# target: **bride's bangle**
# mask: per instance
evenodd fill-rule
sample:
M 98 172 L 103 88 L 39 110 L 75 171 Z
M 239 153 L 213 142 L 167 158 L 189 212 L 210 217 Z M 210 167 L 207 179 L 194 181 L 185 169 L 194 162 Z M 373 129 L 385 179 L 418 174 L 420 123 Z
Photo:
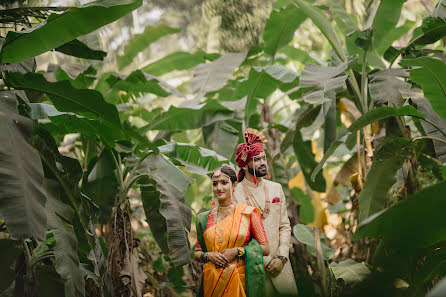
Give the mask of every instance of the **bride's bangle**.
M 207 262 L 207 253 L 203 252 L 202 252 L 200 256 L 200 261 L 204 263 Z

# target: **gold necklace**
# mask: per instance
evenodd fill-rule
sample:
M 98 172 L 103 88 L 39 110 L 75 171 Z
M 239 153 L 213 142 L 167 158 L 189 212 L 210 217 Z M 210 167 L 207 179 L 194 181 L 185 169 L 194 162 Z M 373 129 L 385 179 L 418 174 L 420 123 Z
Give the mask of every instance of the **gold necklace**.
M 216 210 L 215 222 L 216 222 L 216 231 L 217 242 L 221 244 L 223 241 L 224 230 L 224 226 L 219 226 L 219 223 L 228 215 L 233 211 L 233 209 L 232 205 L 230 205 L 226 207 L 222 207 L 218 206 Z M 219 214 L 221 209 L 222 210 L 223 216 L 223 218 L 219 219 Z
M 265 184 L 263 185 L 265 197 L 265 207 L 262 209 L 252 193 L 249 190 L 247 186 L 243 183 L 242 183 L 245 195 L 245 199 L 248 205 L 258 208 L 261 214 L 262 219 L 264 219 L 269 215 L 270 211 L 270 202 L 268 192 Z

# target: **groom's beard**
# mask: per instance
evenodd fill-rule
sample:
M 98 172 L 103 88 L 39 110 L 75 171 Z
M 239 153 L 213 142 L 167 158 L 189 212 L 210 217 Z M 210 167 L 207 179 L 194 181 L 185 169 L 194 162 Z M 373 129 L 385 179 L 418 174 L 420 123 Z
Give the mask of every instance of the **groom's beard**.
M 260 167 L 256 169 L 255 174 L 256 177 L 262 177 L 266 176 L 267 172 L 267 169 L 265 165 L 261 165 Z M 248 166 L 248 172 L 252 175 L 254 176 L 254 172 L 253 168 Z

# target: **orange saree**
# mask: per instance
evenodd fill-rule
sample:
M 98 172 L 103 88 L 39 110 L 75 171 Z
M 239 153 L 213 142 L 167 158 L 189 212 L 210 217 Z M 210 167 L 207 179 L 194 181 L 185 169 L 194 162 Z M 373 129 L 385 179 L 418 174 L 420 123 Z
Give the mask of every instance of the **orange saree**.
M 202 249 L 209 252 L 221 252 L 227 248 L 240 247 L 245 247 L 253 238 L 262 244 L 267 243 L 265 232 L 262 225 L 259 211 L 253 207 L 242 204 L 236 206 L 233 214 L 228 215 L 217 223 L 214 220 L 214 211 L 207 212 L 205 220 L 198 219 L 203 225 L 197 228 L 197 232 L 202 232 L 199 236 L 197 246 L 206 245 Z M 203 296 L 210 297 L 232 296 L 237 297 L 242 297 L 247 296 L 245 289 L 245 260 L 254 257 L 263 263 L 263 259 L 260 247 L 260 256 L 257 248 L 254 256 L 252 251 L 251 255 L 244 260 L 240 259 L 235 259 L 226 267 L 222 268 L 218 268 L 211 262 L 205 263 L 203 267 Z M 255 268 L 258 270 L 260 264 Z

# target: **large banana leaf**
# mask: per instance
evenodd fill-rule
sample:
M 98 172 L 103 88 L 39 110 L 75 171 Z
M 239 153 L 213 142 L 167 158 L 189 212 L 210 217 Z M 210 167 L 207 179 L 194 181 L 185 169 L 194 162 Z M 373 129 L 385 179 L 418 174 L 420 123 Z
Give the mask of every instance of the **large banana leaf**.
M 209 125 L 215 122 L 233 118 L 234 112 L 214 100 L 193 107 L 186 108 L 171 106 L 169 110 L 156 116 L 144 129 L 151 130 L 176 130 L 180 131 L 199 128 Z
M 285 46 L 278 52 L 285 54 L 290 61 L 297 61 L 303 64 L 309 63 L 316 64 L 321 64 L 321 61 L 317 59 L 317 58 L 310 55 L 307 51 L 295 48 L 295 47 L 288 45 L 289 46 Z M 278 58 L 274 61 L 279 62 L 283 59 L 282 58 Z M 289 61 L 286 60 L 284 64 L 285 64 Z
M 49 231 L 53 233 L 56 240 L 54 251 L 56 260 L 55 265 L 56 270 L 64 281 L 65 289 L 65 297 L 85 296 L 85 282 L 79 264 L 79 260 L 77 252 L 78 242 L 72 224 L 75 215 L 72 208 L 62 202 L 59 197 L 59 185 L 56 181 L 45 180 L 45 188 L 48 195 L 48 199 L 46 205 L 46 212 L 48 220 L 47 225 Z
M 333 0 L 330 4 L 330 11 L 332 12 L 336 22 L 336 24 L 345 36 L 347 36 L 354 32 L 354 31 L 358 30 L 358 20 L 352 15 L 348 14 L 339 0 Z
M 437 126 L 436 128 L 429 123 L 425 121 L 420 121 L 423 129 L 427 136 L 446 140 L 446 137 L 439 131 L 437 127 L 442 128 L 443 133 L 446 133 L 446 121 L 438 116 L 432 108 L 428 100 L 423 97 L 422 91 L 418 89 L 420 92 L 418 97 L 415 92 L 416 89 L 412 89 L 413 94 L 409 93 L 418 110 L 422 113 L 426 115 L 426 119 L 436 124 Z M 446 162 L 446 144 L 437 140 L 433 140 L 433 142 L 435 153 L 435 157 L 442 163 Z
M 446 207 L 446 199 L 444 199 L 444 194 L 446 190 L 446 181 L 442 182 L 426 188 L 393 206 L 378 213 L 368 218 L 361 223 L 354 235 L 353 239 L 357 239 L 365 237 L 378 238 L 382 238 L 387 246 L 391 245 L 396 249 L 411 250 L 431 246 L 435 244 L 446 240 L 446 220 L 444 220 L 444 210 Z M 411 242 L 410 246 L 406 242 Z M 429 225 L 429 228 L 424 227 Z
M 32 130 L 32 121 L 29 119 L 18 114 L 16 97 L 13 91 L 0 91 L 0 144 L 0 182 L 2 185 L 0 192 L 0 216 L 5 220 L 8 230 L 14 238 L 19 239 L 31 237 L 40 240 L 45 239 L 45 227 L 46 223 L 45 206 L 46 196 L 44 188 L 42 187 L 43 179 L 43 171 L 41 161 L 37 152 L 33 149 L 29 143 Z
M 299 218 L 305 225 L 314 221 L 315 214 L 315 210 L 313 205 L 309 196 L 304 193 L 300 188 L 293 188 L 290 190 L 292 198 L 294 199 L 300 204 L 299 209 Z
M 137 172 L 148 174 L 149 178 L 140 179 L 140 187 L 143 204 L 146 215 L 146 219 L 150 226 L 153 234 L 163 252 L 168 253 L 175 266 L 180 266 L 190 262 L 189 247 L 189 243 L 186 231 L 190 231 L 191 225 L 191 211 L 185 204 L 184 197 L 184 193 L 192 182 L 185 174 L 174 165 L 159 155 L 153 154 L 149 154 L 137 168 Z
M 116 57 L 119 70 L 128 65 L 132 63 L 133 59 L 142 51 L 148 47 L 148 46 L 164 36 L 180 32 L 180 29 L 176 28 L 172 28 L 164 24 L 160 24 L 156 26 L 147 26 L 142 34 L 135 34 L 131 40 L 125 45 L 123 54 Z
M 216 91 L 225 85 L 227 81 L 233 73 L 238 66 L 245 60 L 247 53 L 227 53 L 216 60 L 210 63 L 204 63 L 197 66 L 194 72 L 193 78 L 191 82 L 191 88 L 193 93 L 204 94 L 212 91 Z
M 379 3 L 378 9 L 374 18 L 372 28 L 373 26 L 373 48 L 377 49 L 377 48 L 390 46 L 394 40 L 388 40 L 387 36 L 393 32 L 399 20 L 403 4 L 408 0 L 384 0 Z M 390 41 L 390 43 L 386 45 L 385 43 Z M 393 30 L 389 30 L 390 27 Z
M 337 34 L 327 18 L 321 11 L 321 10 L 317 8 L 310 3 L 304 0 L 293 0 L 297 5 L 300 9 L 300 13 L 307 15 L 319 29 L 322 33 L 327 39 L 343 63 L 348 59 L 341 44 Z
M 191 172 L 197 174 L 205 174 L 209 173 L 220 166 L 225 163 L 228 164 L 229 161 L 225 158 L 219 155 L 215 152 L 209 149 L 203 148 L 196 145 L 185 143 L 171 143 L 158 147 L 160 152 L 172 159 L 178 160 L 181 164 L 185 166 Z
M 446 10 L 445 8 L 446 4 L 446 0 L 440 0 L 434 9 L 429 16 L 424 19 L 422 25 L 414 31 L 412 39 L 408 46 L 413 43 L 422 45 L 431 44 L 443 38 L 446 34 Z
M 142 4 L 142 0 L 98 0 L 78 7 L 71 8 L 61 14 L 52 14 L 42 23 L 30 29 L 18 32 L 9 31 L 0 53 L 0 63 L 7 63 L 20 62 L 43 53 L 67 43 L 80 36 L 84 35 L 118 19 L 127 14 L 138 7 Z
M 112 209 L 115 203 L 115 199 L 118 193 L 118 182 L 114 173 L 115 168 L 112 153 L 109 149 L 104 149 L 95 163 L 88 175 L 87 181 L 83 181 L 83 187 L 86 194 L 100 207 L 100 212 L 99 221 L 105 225 L 108 221 L 112 212 Z
M 252 68 L 249 74 L 248 79 L 242 82 L 237 86 L 236 93 L 237 98 L 241 98 L 247 95 L 247 99 L 245 109 L 245 122 L 247 126 L 251 127 L 255 127 L 259 124 L 251 120 L 256 112 L 256 108 L 259 102 L 257 98 L 262 98 L 266 99 L 276 88 L 276 84 L 273 78 L 261 68 L 260 69 Z
M 330 269 L 333 273 L 336 279 L 343 279 L 347 285 L 351 285 L 362 281 L 370 274 L 370 270 L 367 267 L 365 263 L 359 263 L 351 259 L 348 259 L 339 263 L 333 262 L 328 265 Z
M 446 120 L 446 64 L 442 61 L 438 59 L 427 57 L 419 57 L 421 58 L 403 60 L 399 63 L 404 66 L 410 66 L 413 68 L 408 70 L 410 74 L 411 79 L 422 87 L 425 96 L 430 102 L 433 108 L 440 117 Z
M 270 16 L 266 22 L 263 34 L 264 46 L 264 52 L 273 57 L 280 48 L 286 45 L 293 39 L 294 33 L 299 26 L 306 20 L 306 15 L 299 13 L 299 9 L 294 5 L 288 5 L 288 6 L 279 10 L 272 9 Z
M 124 91 L 130 94 L 137 95 L 145 93 L 151 93 L 161 97 L 165 97 L 169 95 L 167 91 L 159 85 L 159 81 L 153 77 L 145 74 L 141 70 L 136 70 L 126 77 L 122 78 L 118 76 L 113 75 L 106 80 L 112 88 L 118 90 Z
M 90 48 L 79 40 L 75 39 L 58 47 L 55 50 L 64 54 L 76 57 L 87 59 L 99 60 L 103 60 L 107 53 L 103 51 L 99 50 L 94 50 Z
M 236 129 L 225 121 L 220 121 L 213 124 L 206 126 L 202 128 L 203 137 L 206 145 L 222 156 L 229 160 L 231 160 L 234 153 L 234 149 L 238 143 L 239 139 L 239 131 L 242 129 Z
M 396 172 L 402 167 L 404 160 L 411 156 L 411 140 L 407 138 L 393 138 L 388 141 L 385 141 L 379 149 L 374 157 L 373 163 L 367 176 L 367 180 L 359 196 L 359 221 L 361 222 L 370 216 L 380 211 L 384 208 L 387 201 L 389 188 L 396 182 Z
M 321 172 L 316 177 L 314 181 L 311 178 L 311 174 L 317 165 L 317 162 L 315 161 L 315 157 L 312 151 L 312 141 L 303 141 L 301 133 L 298 131 L 294 137 L 293 146 L 299 165 L 302 171 L 306 181 L 311 189 L 320 192 L 325 192 L 326 188 L 326 182 Z
M 103 97 L 98 91 L 86 89 L 77 89 L 72 86 L 70 82 L 66 81 L 54 82 L 48 82 L 41 73 L 28 73 L 24 75 L 17 73 L 11 73 L 7 72 L 5 81 L 8 85 L 18 89 L 29 89 L 46 93 L 53 103 L 57 110 L 62 111 L 78 113 L 91 118 L 99 119 L 103 119 L 115 126 L 120 128 L 121 126 L 118 112 L 115 106 L 104 101 Z
M 115 147 L 115 141 L 125 139 L 126 137 L 121 129 L 115 129 L 117 128 L 107 122 L 103 122 L 75 115 L 75 114 L 58 111 L 53 105 L 42 103 L 30 103 L 29 105 L 31 109 L 29 115 L 31 119 L 39 119 L 47 117 L 51 120 L 51 122 L 42 124 L 53 136 L 63 136 L 70 133 L 75 133 L 77 132 L 99 144 L 101 141 L 109 147 Z
M 341 144 L 348 142 L 354 137 L 356 137 L 353 132 L 356 132 L 364 127 L 377 121 L 385 119 L 390 117 L 401 116 L 405 115 L 423 119 L 426 117 L 416 110 L 413 106 L 408 105 L 399 109 L 392 107 L 379 107 L 374 109 L 363 115 L 351 125 L 347 128 L 348 134 L 344 135 L 333 141 L 321 160 L 313 171 L 311 175 L 311 179 L 314 180 L 317 174 L 321 169 L 323 165 L 326 161 L 336 150 Z
M 446 12 L 444 8 L 445 4 L 445 0 L 440 0 L 432 13 L 428 17 L 424 18 L 421 26 L 417 28 L 413 31 L 413 36 L 410 42 L 406 46 L 401 48 L 397 50 L 393 48 L 389 48 L 389 51 L 385 54 L 389 53 L 388 57 L 385 58 L 392 63 L 397 59 L 399 55 L 407 49 L 416 45 L 423 45 L 432 44 L 446 36 Z
M 317 255 L 314 237 L 313 231 L 311 227 L 307 225 L 302 224 L 298 224 L 293 227 L 293 234 L 298 241 L 308 246 L 310 252 L 313 256 L 317 257 Z M 333 257 L 335 251 L 330 248 L 325 244 L 321 241 L 322 254 L 324 259 L 327 260 Z
M 157 76 L 165 74 L 175 70 L 186 70 L 196 66 L 201 63 L 203 63 L 207 60 L 213 61 L 221 55 L 217 54 L 208 54 L 201 50 L 197 50 L 195 53 L 183 52 L 175 52 L 164 57 L 146 66 L 142 69 L 143 71 Z

